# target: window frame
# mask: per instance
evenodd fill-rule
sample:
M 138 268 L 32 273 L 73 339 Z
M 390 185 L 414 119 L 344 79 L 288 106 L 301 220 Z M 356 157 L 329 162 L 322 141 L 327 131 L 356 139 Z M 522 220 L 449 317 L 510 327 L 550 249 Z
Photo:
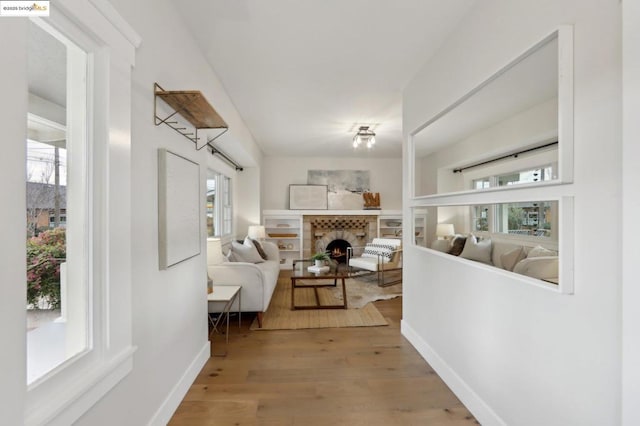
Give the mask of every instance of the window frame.
M 130 233 L 131 185 L 130 165 L 131 157 L 131 69 L 140 38 L 107 2 L 92 2 L 79 9 L 68 2 L 62 1 L 55 5 L 48 18 L 30 18 L 33 22 L 50 32 L 61 34 L 88 53 L 87 94 L 87 128 L 90 165 L 87 176 L 88 197 L 87 214 L 90 218 L 86 226 L 88 259 L 87 273 L 94 284 L 88 288 L 87 295 L 89 302 L 89 332 L 93 338 L 85 351 L 69 359 L 34 383 L 25 388 L 24 424 L 28 425 L 73 423 L 132 371 L 135 348 L 132 343 L 131 318 L 131 237 Z
M 206 177 L 207 181 L 211 180 L 215 181 L 215 200 L 212 213 L 213 217 L 213 235 L 210 234 L 207 228 L 207 236 L 219 238 L 225 242 L 232 239 L 233 233 L 233 207 L 232 178 L 223 173 L 208 167 Z M 206 209 L 207 216 L 210 212 L 208 205 L 209 191 L 207 183 L 207 187 L 206 202 L 207 204 Z
M 560 256 L 559 284 L 552 286 L 541 284 L 539 280 L 523 276 L 488 265 L 457 258 L 451 259 L 479 268 L 488 269 L 496 273 L 507 274 L 521 281 L 562 294 L 574 294 L 573 259 L 573 217 L 573 195 L 569 184 L 573 183 L 573 46 L 573 28 L 569 25 L 563 25 L 511 61 L 479 85 L 473 88 L 469 92 L 416 128 L 408 133 L 407 149 L 408 187 L 408 208 L 406 220 L 412 219 L 417 209 L 447 207 L 540 201 L 558 201 L 558 234 L 557 243 Z M 480 189 L 474 189 L 425 195 L 416 194 L 417 181 L 422 172 L 417 169 L 415 141 L 419 133 L 465 101 L 516 63 L 556 36 L 558 40 L 558 126 L 557 138 L 560 142 L 557 157 L 557 179 L 546 181 Z M 405 239 L 404 244 L 437 256 L 451 256 L 432 249 L 420 246 L 410 239 Z M 499 233 L 500 239 L 510 240 L 510 234 Z M 430 221 L 432 227 L 440 218 L 436 217 Z M 475 173 L 476 179 L 480 179 L 485 176 Z M 533 237 L 534 241 L 543 242 L 537 237 Z M 431 234 L 435 233 L 435 228 L 427 232 Z M 465 219 L 466 223 L 471 224 L 470 219 Z M 469 182 L 464 188 L 472 187 Z

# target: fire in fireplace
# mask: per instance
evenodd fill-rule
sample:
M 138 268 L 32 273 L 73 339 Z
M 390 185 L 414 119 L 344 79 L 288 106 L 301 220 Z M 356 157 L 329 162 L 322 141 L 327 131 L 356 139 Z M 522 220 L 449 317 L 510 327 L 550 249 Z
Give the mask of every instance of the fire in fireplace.
M 339 263 L 347 263 L 347 248 L 352 246 L 348 241 L 341 239 L 336 239 L 327 244 L 326 251 L 332 259 L 336 260 Z

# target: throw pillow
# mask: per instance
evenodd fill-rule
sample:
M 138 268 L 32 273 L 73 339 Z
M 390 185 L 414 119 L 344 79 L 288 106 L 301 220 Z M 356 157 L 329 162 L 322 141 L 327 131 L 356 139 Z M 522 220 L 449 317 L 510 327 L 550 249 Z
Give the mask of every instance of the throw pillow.
M 248 245 L 253 244 L 258 252 L 260 256 L 263 260 L 267 260 L 267 256 L 266 253 L 262 247 L 262 246 L 257 240 L 246 237 L 244 241 L 244 245 Z
M 547 249 L 539 245 L 535 247 L 531 249 L 530 249 L 527 255 L 528 258 L 538 257 L 545 256 L 557 256 L 558 253 L 555 251 Z
M 558 277 L 559 258 L 556 256 L 537 256 L 539 257 L 527 258 L 522 260 L 515 265 L 513 272 L 540 279 L 549 279 Z
M 511 250 L 500 255 L 500 259 L 503 269 L 510 271 L 514 271 L 513 270 L 516 264 L 526 257 L 523 247 L 518 247 Z
M 467 237 L 461 236 L 456 236 L 453 241 L 450 249 L 448 253 L 453 255 L 455 256 L 459 256 L 462 252 L 464 248 Z
M 256 263 L 260 263 L 265 262 L 260 256 L 257 250 L 253 244 L 249 245 L 240 244 L 236 241 L 232 241 L 232 247 L 231 249 L 236 260 L 240 262 Z
M 473 235 L 468 237 L 465 243 L 464 248 L 460 256 L 467 259 L 477 261 L 491 265 L 492 264 L 491 259 L 492 242 L 491 239 L 487 239 L 479 240 Z
M 381 256 L 383 263 L 388 263 L 392 258 L 396 247 L 391 245 L 381 244 L 367 243 L 361 257 L 377 258 Z
M 234 254 L 232 250 L 230 249 L 226 255 L 225 258 L 226 258 L 228 262 L 237 262 L 238 260 L 236 259 Z

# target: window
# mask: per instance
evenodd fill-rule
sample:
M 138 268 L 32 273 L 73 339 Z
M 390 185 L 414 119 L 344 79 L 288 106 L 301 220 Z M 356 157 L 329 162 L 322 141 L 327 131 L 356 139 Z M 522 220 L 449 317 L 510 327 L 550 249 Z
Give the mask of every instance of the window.
M 477 205 L 471 206 L 471 230 L 479 231 L 547 238 L 552 237 L 552 204 L 548 202 L 532 202 L 528 203 L 506 203 L 498 205 Z M 549 180 L 554 179 L 553 173 L 554 167 L 550 164 L 544 166 L 475 179 L 471 183 L 472 189 L 484 189 L 499 186 L 508 186 Z
M 486 205 L 478 205 L 472 207 L 472 224 L 471 228 L 475 231 L 489 231 L 489 214 L 490 206 Z
M 89 167 L 86 108 L 87 98 L 87 53 L 61 34 L 49 32 L 31 22 L 29 30 L 29 54 L 28 67 L 30 99 L 46 107 L 39 108 L 51 118 L 29 114 L 27 118 L 28 138 L 26 142 L 27 228 L 26 258 L 27 264 L 27 384 L 33 383 L 69 359 L 86 350 L 91 346 L 88 321 L 90 287 L 88 246 L 89 238 L 86 231 L 89 227 L 88 167 Z M 68 125 L 52 121 L 53 116 L 67 121 Z M 43 51 L 48 53 L 43 60 Z
M 215 237 L 231 236 L 233 228 L 233 222 L 231 192 L 231 179 L 223 174 L 212 170 L 208 170 L 207 180 L 206 209 L 207 235 L 210 237 Z
M 474 232 L 500 233 L 513 235 L 555 240 L 557 236 L 557 202 L 549 201 L 536 201 L 532 202 L 505 203 L 485 205 L 470 205 L 471 217 L 470 229 Z
M 552 228 L 555 228 L 554 212 L 558 209 L 553 202 L 545 201 L 540 202 L 518 203 L 507 203 L 499 205 L 496 209 L 497 214 L 495 232 L 507 233 L 514 235 L 524 235 L 536 237 L 549 238 L 552 236 Z
M 26 331 L 27 348 L 17 350 L 25 354 L 25 363 L 17 367 L 19 374 L 7 378 L 12 388 L 20 391 L 27 382 L 21 421 L 12 424 L 72 424 L 132 371 L 134 348 L 132 344 L 131 325 L 131 232 L 131 188 L 130 165 L 131 69 L 138 41 L 135 32 L 112 10 L 99 11 L 101 4 L 87 3 L 86 7 L 58 9 L 46 19 L 34 18 L 10 29 L 0 28 L 3 37 L 18 35 L 27 45 L 25 60 L 10 62 L 5 66 L 16 81 L 15 89 L 5 84 L 9 99 L 27 94 L 17 92 L 28 86 L 28 101 L 15 103 L 24 130 L 16 132 L 16 124 L 6 124 L 10 134 L 27 136 L 12 141 L 23 146 L 20 158 L 27 154 L 30 161 L 21 164 L 20 178 L 28 180 L 22 190 L 27 201 L 18 207 L 28 219 L 27 237 L 47 235 L 36 246 L 44 253 L 41 266 L 54 266 L 45 271 L 37 271 L 38 266 L 27 266 L 24 231 L 17 239 L 14 231 L 7 243 L 13 251 L 22 252 L 22 270 L 33 273 L 32 278 L 46 278 L 51 292 L 34 296 L 41 313 L 53 313 L 37 327 Z M 15 292 L 7 292 L 8 300 L 20 309 L 29 308 L 24 295 L 28 286 L 25 272 L 10 287 L 25 289 L 18 298 Z M 40 204 L 28 206 L 34 194 L 47 195 Z M 11 180 L 16 178 L 15 167 L 2 174 Z M 58 292 L 60 310 L 51 309 Z M 43 165 L 53 173 L 41 173 Z M 21 321 L 11 327 L 25 327 Z M 54 230 L 48 227 L 52 218 Z M 14 147 L 8 152 L 17 155 Z
M 548 181 L 555 179 L 554 172 L 554 166 L 550 164 L 544 166 L 533 168 L 529 168 L 513 172 L 508 172 L 494 176 L 490 176 L 472 180 L 471 188 L 476 190 L 489 188 L 515 185 L 529 183 Z

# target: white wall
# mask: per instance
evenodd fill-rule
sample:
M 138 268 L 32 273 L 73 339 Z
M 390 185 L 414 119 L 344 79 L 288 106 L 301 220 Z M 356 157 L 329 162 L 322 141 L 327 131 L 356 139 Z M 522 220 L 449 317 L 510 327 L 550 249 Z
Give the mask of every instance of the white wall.
M 591 0 L 543 0 L 532 2 L 501 0 L 481 1 L 407 87 L 404 94 L 404 130 L 408 134 L 563 24 L 574 24 L 575 155 L 574 183 L 552 190 L 556 193 L 575 197 L 575 295 L 563 295 L 527 284 L 505 275 L 443 255 L 412 247 L 405 247 L 405 286 L 403 331 L 483 424 L 536 425 L 613 425 L 621 422 L 620 232 L 598 232 L 602 223 L 619 223 L 621 202 L 621 90 L 620 3 Z M 409 175 L 403 177 L 407 207 Z M 408 157 L 405 151 L 404 164 L 408 171 Z M 410 213 L 405 207 L 405 220 Z
M 3 147 L 3 165 L 0 169 L 0 179 L 3 183 L 0 187 L 2 206 L 0 210 L 0 220 L 5 224 L 0 249 L 0 336 L 3 348 L 0 352 L 0 409 L 2 423 L 14 425 L 23 424 L 25 404 L 26 380 L 26 337 L 25 280 L 26 275 L 25 248 L 26 223 L 25 208 L 25 193 L 17 188 L 24 188 L 26 154 L 24 142 L 26 138 L 27 84 L 27 20 L 17 18 L 4 21 L 0 27 L 0 39 L 12 41 L 4 46 L 0 61 L 3 70 L 0 82 L 0 90 L 3 94 L 0 104 L 0 113 L 3 118 L 2 138 L 6 141 Z
M 230 125 L 230 137 L 234 138 L 252 162 L 258 164 L 260 159 L 251 156 L 259 152 L 219 81 L 197 48 L 169 1 L 141 1 L 113 0 L 113 4 L 121 15 L 142 36 L 142 43 L 136 54 L 136 64 L 132 74 L 132 264 L 132 301 L 133 343 L 139 348 L 135 354 L 133 371 L 78 421 L 78 425 L 126 425 L 165 424 L 209 354 L 207 335 L 207 310 L 204 290 L 206 285 L 204 199 L 207 166 L 235 178 L 237 174 L 231 167 L 205 150 L 196 151 L 192 143 L 166 126 L 156 127 L 153 122 L 153 83 L 157 82 L 166 90 L 200 90 Z M 165 148 L 201 164 L 202 220 L 201 254 L 164 271 L 158 269 L 158 148 Z
M 623 218 L 622 227 L 623 247 L 622 251 L 623 295 L 622 335 L 623 339 L 623 358 L 622 375 L 623 379 L 622 420 L 625 425 L 640 425 L 640 361 L 640 308 L 640 288 L 638 284 L 638 263 L 640 259 L 640 245 L 636 244 L 640 237 L 640 222 L 637 217 L 637 213 L 640 209 L 640 168 L 637 163 L 640 156 L 640 122 L 637 118 L 637 114 L 640 109 L 640 3 L 626 0 L 623 4 L 623 88 L 623 137 L 624 141 L 623 152 Z
M 387 210 L 400 209 L 402 204 L 402 164 L 400 158 L 381 159 L 377 158 L 334 158 L 312 157 L 264 157 L 263 163 L 262 176 L 263 209 L 288 209 L 289 184 L 307 184 L 307 170 L 370 170 L 370 176 L 371 192 L 380 192 L 381 208 Z
M 261 202 L 262 200 L 260 168 L 256 167 L 250 168 L 245 168 L 242 172 L 238 173 L 235 182 L 235 191 L 236 201 L 235 205 L 236 229 L 236 235 L 240 238 L 247 235 L 248 226 L 261 223 Z

